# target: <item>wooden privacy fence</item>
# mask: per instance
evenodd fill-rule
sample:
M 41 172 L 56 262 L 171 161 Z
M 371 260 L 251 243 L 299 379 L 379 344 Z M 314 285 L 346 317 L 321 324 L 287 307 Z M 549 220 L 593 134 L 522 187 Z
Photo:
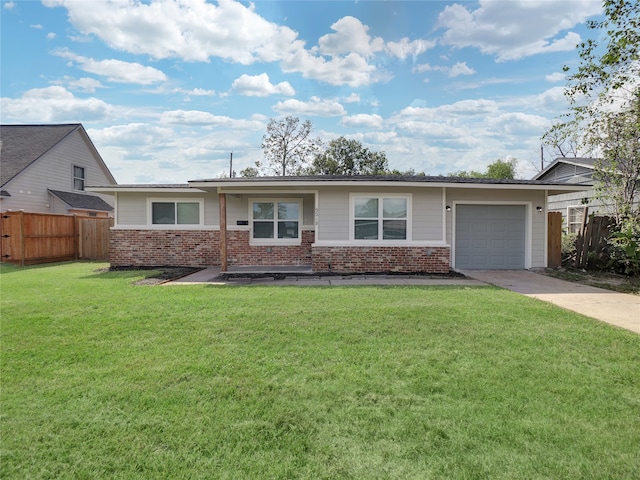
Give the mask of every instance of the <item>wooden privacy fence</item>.
M 586 215 L 587 211 L 585 209 L 585 216 L 583 225 L 576 239 L 575 245 L 576 249 L 576 257 L 574 266 L 577 268 L 590 268 L 599 267 L 607 261 L 607 239 L 609 238 L 611 230 L 615 225 L 615 220 L 613 217 L 603 216 Z
M 562 263 L 562 212 L 548 212 L 547 245 L 547 253 L 548 257 L 547 262 L 548 267 L 559 267 Z
M 109 260 L 109 242 L 110 228 L 113 224 L 113 218 L 104 218 L 25 212 L 5 212 L 0 215 L 0 257 L 2 261 L 25 265 L 81 259 L 104 260 Z

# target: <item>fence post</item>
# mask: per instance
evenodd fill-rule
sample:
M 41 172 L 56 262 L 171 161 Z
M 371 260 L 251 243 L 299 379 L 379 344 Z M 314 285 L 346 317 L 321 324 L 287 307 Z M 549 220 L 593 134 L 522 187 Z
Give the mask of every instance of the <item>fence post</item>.
M 24 221 L 24 211 L 20 210 L 20 239 L 21 261 L 21 266 L 25 266 L 25 244 Z
M 548 212 L 548 216 L 547 220 L 548 224 L 547 231 L 548 238 L 547 239 L 547 267 L 557 267 L 561 265 L 562 261 L 562 216 L 561 212 Z
M 74 247 L 74 260 L 77 261 L 79 257 L 79 250 L 80 246 L 79 231 L 80 230 L 79 223 L 79 218 L 76 213 L 75 215 L 74 213 L 73 231 Z

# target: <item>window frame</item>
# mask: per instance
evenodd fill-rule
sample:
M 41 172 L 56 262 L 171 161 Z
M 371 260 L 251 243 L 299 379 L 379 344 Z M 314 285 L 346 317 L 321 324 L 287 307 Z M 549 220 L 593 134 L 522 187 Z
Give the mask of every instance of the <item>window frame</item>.
M 412 240 L 412 194 L 408 193 L 361 193 L 350 193 L 349 198 L 349 242 L 365 245 L 373 245 L 380 244 L 387 245 L 398 244 L 405 245 Z M 378 239 L 355 239 L 356 230 L 355 225 L 356 218 L 355 213 L 355 205 L 357 199 L 370 199 L 375 197 L 378 201 L 378 215 L 376 219 L 378 222 Z M 405 218 L 385 218 L 383 214 L 383 206 L 385 198 L 389 199 L 404 198 L 407 203 L 407 210 Z M 406 238 L 402 239 L 383 239 L 384 220 L 406 220 Z
M 266 198 L 252 197 L 248 199 L 249 237 L 249 245 L 300 245 L 302 242 L 303 220 L 303 200 L 299 198 Z M 289 221 L 297 221 L 298 225 L 297 234 L 297 238 L 278 238 L 277 236 L 279 219 L 277 217 L 278 210 L 277 205 L 280 203 L 294 203 L 298 205 L 298 219 Z M 253 207 L 254 203 L 274 203 L 274 219 L 254 219 L 253 214 Z M 266 222 L 267 221 L 272 221 L 274 225 L 274 238 L 254 238 L 254 221 Z
M 567 231 L 568 234 L 575 234 L 579 233 L 579 231 L 583 223 L 584 219 L 582 218 L 584 214 L 584 209 L 585 205 L 575 206 L 571 205 L 566 207 L 567 209 L 566 221 Z M 580 221 L 571 221 L 571 216 L 572 210 L 580 211 Z M 572 231 L 572 225 L 578 225 L 577 233 Z
M 72 185 L 74 191 L 85 191 L 86 177 L 86 168 L 78 165 L 72 165 Z M 82 173 L 82 177 L 76 176 L 76 169 L 80 169 Z M 81 188 L 76 188 L 76 182 L 81 182 Z
M 168 197 L 155 197 L 147 199 L 147 226 L 151 228 L 160 229 L 168 229 L 181 230 L 198 229 L 204 227 L 204 199 L 200 198 Z M 177 222 L 177 205 L 180 203 L 198 203 L 198 223 L 183 224 L 175 223 L 169 223 L 163 224 L 153 223 L 153 203 L 174 203 L 174 222 Z

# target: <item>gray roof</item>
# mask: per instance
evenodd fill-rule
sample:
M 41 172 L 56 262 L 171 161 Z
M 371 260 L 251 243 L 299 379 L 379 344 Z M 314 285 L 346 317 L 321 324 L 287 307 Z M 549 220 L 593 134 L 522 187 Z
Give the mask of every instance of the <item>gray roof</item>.
M 537 173 L 533 178 L 533 180 L 537 180 L 545 176 L 560 165 L 564 164 L 573 165 L 586 168 L 591 170 L 595 169 L 595 164 L 598 159 L 593 158 L 579 157 L 558 157 L 550 164 L 543 170 Z
M 114 209 L 110 205 L 101 198 L 96 195 L 67 192 L 55 190 L 50 190 L 48 191 L 66 203 L 74 209 L 105 211 L 111 211 Z
M 58 125 L 0 125 L 0 134 L 2 167 L 0 171 L 0 185 L 4 185 L 43 155 L 76 129 L 81 128 L 81 124 L 60 124 Z
M 338 181 L 359 182 L 407 182 L 430 183 L 478 184 L 530 185 L 543 185 L 556 184 L 557 182 L 540 181 L 521 179 L 507 179 L 474 178 L 458 177 L 436 176 L 426 176 L 420 175 L 414 176 L 392 175 L 356 175 L 352 176 L 334 175 L 319 175 L 317 176 L 284 176 L 262 177 L 244 177 L 191 180 L 190 183 L 214 182 L 218 183 L 259 183 L 267 181 L 286 182 L 298 182 L 302 181 L 315 182 L 334 182 Z

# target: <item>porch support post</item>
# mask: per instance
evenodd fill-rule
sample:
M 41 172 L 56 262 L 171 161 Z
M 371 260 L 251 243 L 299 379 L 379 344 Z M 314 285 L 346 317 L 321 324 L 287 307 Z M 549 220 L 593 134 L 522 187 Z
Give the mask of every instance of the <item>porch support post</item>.
M 226 243 L 227 235 L 226 208 L 226 193 L 219 193 L 219 206 L 220 228 L 220 264 L 221 272 L 227 272 L 227 247 Z

